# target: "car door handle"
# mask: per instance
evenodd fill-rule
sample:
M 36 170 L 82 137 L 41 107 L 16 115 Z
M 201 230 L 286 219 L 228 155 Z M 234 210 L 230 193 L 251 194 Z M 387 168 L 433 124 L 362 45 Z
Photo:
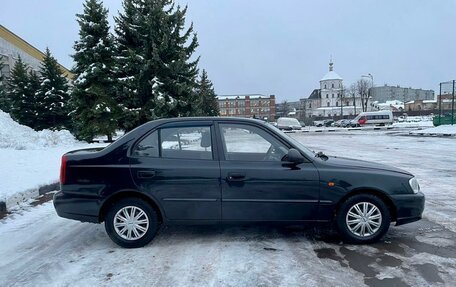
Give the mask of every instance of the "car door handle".
M 241 173 L 229 173 L 227 179 L 229 181 L 241 181 L 245 180 L 245 174 Z
M 138 171 L 137 176 L 138 174 L 138 178 L 146 179 L 148 178 L 152 178 L 156 176 L 156 171 Z

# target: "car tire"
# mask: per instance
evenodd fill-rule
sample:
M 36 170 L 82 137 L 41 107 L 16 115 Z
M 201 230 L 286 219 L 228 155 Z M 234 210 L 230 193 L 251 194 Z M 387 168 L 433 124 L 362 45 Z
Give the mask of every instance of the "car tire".
M 146 202 L 140 199 L 134 198 L 127 198 L 118 201 L 113 204 L 107 213 L 105 220 L 105 228 L 107 233 L 113 242 L 124 248 L 138 248 L 147 245 L 155 236 L 159 227 L 159 220 L 157 211 Z
M 335 223 L 336 223 L 336 227 L 343 240 L 348 243 L 361 244 L 373 243 L 379 240 L 385 235 L 389 228 L 391 221 L 389 209 L 387 205 L 377 196 L 369 194 L 360 194 L 350 197 L 341 204 L 336 214 Z

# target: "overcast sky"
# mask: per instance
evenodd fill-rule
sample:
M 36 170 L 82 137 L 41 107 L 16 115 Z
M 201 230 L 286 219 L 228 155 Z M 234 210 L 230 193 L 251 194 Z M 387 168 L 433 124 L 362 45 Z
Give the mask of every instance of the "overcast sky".
M 319 81 L 328 70 L 329 56 L 333 56 L 336 72 L 344 78 L 344 84 L 348 86 L 362 75 L 372 73 L 376 85 L 386 84 L 437 90 L 439 82 L 456 78 L 456 39 L 455 35 L 456 1 L 452 0 L 431 1 L 417 0 L 350 1 L 252 0 L 179 0 L 178 3 L 189 5 L 187 20 L 193 21 L 200 45 L 196 53 L 201 56 L 200 67 L 207 70 L 218 94 L 247 94 L 252 93 L 275 94 L 279 102 L 285 99 L 294 100 L 309 96 L 313 89 L 319 87 Z M 43 51 L 47 45 L 61 63 L 70 69 L 72 65 L 73 42 L 78 38 L 78 27 L 74 14 L 82 11 L 83 0 L 1 0 L 0 23 Z M 121 0 L 104 0 L 113 17 L 121 8 Z

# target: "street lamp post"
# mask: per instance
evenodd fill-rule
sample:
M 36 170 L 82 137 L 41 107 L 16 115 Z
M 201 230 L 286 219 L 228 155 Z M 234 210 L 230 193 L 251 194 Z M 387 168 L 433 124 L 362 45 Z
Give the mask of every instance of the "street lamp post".
M 371 88 L 375 87 L 374 86 L 374 78 L 372 74 L 370 73 L 366 74 L 368 75 L 362 75 L 362 77 L 370 78 L 371 80 Z M 366 110 L 367 108 L 367 104 L 369 100 L 369 99 L 371 96 L 368 90 L 368 93 L 366 103 Z

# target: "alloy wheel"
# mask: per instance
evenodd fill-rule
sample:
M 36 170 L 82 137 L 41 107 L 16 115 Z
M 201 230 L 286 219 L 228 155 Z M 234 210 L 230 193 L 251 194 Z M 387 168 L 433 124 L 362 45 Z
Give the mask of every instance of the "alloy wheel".
M 374 235 L 380 228 L 382 224 L 382 214 L 377 206 L 369 202 L 360 202 L 353 205 L 349 210 L 346 216 L 346 224 L 351 233 L 357 236 L 362 237 L 368 237 Z
M 149 219 L 146 213 L 140 208 L 136 206 L 125 206 L 118 211 L 115 215 L 113 221 L 113 225 L 116 232 L 121 238 L 128 240 L 137 240 L 144 236 L 148 230 L 149 226 Z

